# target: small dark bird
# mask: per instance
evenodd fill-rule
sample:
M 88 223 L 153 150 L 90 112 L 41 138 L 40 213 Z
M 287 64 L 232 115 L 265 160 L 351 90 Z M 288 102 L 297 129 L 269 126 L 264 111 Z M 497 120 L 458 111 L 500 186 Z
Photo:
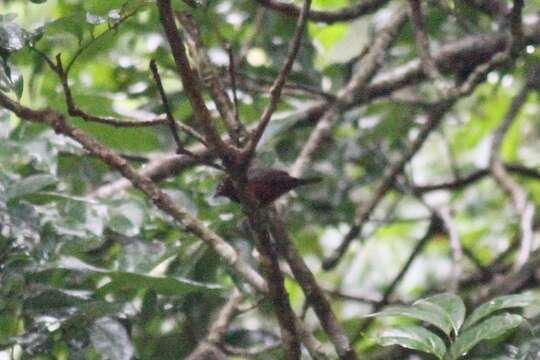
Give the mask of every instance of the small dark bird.
M 247 185 L 248 189 L 254 196 L 262 207 L 271 203 L 284 194 L 300 186 L 321 181 L 321 178 L 314 178 L 304 179 L 292 177 L 286 172 L 281 170 L 266 168 L 250 168 L 247 172 Z M 239 203 L 239 199 L 234 188 L 231 177 L 226 176 L 218 186 L 216 192 L 215 197 L 219 196 L 223 196 Z

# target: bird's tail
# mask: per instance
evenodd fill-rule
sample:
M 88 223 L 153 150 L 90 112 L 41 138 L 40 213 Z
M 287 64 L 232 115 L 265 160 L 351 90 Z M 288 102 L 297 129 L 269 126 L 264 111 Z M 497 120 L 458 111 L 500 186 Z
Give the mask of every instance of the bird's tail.
M 322 182 L 321 181 L 323 180 L 322 177 L 313 177 L 309 178 L 302 178 L 298 179 L 298 186 L 305 185 Z

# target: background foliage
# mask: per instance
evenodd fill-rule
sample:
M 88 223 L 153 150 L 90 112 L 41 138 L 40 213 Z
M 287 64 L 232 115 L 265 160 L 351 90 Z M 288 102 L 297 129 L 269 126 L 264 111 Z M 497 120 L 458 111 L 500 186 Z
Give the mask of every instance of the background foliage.
M 414 28 L 409 20 L 399 33 L 371 84 L 397 83 L 391 90 L 375 92 L 343 110 L 312 160 L 307 174 L 325 177 L 321 184 L 299 190 L 288 203 L 285 220 L 294 242 L 330 300 L 335 311 L 361 358 L 405 358 L 414 352 L 388 351 L 374 343 L 382 329 L 411 321 L 403 318 L 365 318 L 388 303 L 408 303 L 426 295 L 449 290 L 457 261 L 463 267 L 457 291 L 472 309 L 495 294 L 530 292 L 538 297 L 538 214 L 532 222 L 533 242 L 531 259 L 511 286 L 500 286 L 497 280 L 512 273 L 520 238 L 520 220 L 509 195 L 488 171 L 492 136 L 538 62 L 540 35 L 539 0 L 527 1 L 523 13 L 527 43 L 519 55 L 489 73 L 471 95 L 459 99 L 384 196 L 335 270 L 323 271 L 322 262 L 340 242 L 353 223 L 358 208 L 369 199 L 391 163 L 407 150 L 425 120 L 425 115 L 440 94 L 436 83 L 421 74 L 399 83 L 399 72 L 419 63 Z M 110 189 L 122 177 L 74 141 L 41 124 L 27 122 L 0 108 L 0 358 L 49 359 L 174 359 L 186 358 L 203 338 L 217 313 L 237 286 L 244 296 L 240 312 L 229 324 L 222 344 L 232 358 L 280 358 L 279 334 L 270 302 L 253 292 L 206 244 L 177 226 L 140 192 L 128 186 Z M 46 107 L 68 113 L 60 80 L 42 55 L 54 60 L 59 53 L 65 66 L 76 57 L 68 77 L 76 104 L 87 113 L 121 119 L 150 119 L 164 111 L 148 65 L 155 58 L 176 119 L 198 128 L 165 40 L 155 4 L 141 0 L 97 1 L 1 1 L 0 8 L 0 90 L 34 109 Z M 257 165 L 286 168 L 293 164 L 317 121 L 316 109 L 325 108 L 357 69 L 357 62 L 401 2 L 385 1 L 374 11 L 350 21 L 309 22 L 294 66 L 278 108 L 258 147 Z M 248 127 L 256 122 L 268 101 L 268 89 L 286 58 L 288 43 L 295 29 L 295 20 L 253 0 L 211 1 L 203 4 L 173 1 L 175 9 L 192 13 L 209 55 L 229 86 L 227 45 L 236 58 L 240 118 Z M 212 196 L 222 173 L 206 166 L 184 166 L 174 153 L 175 145 L 167 125 L 126 128 L 92 122 L 73 116 L 68 121 L 119 153 L 138 169 L 176 160 L 155 176 L 166 193 L 233 245 L 247 262 L 255 266 L 257 261 L 240 206 Z M 485 10 L 485 1 L 425 1 L 425 24 L 435 59 L 447 44 L 463 44 L 469 37 L 498 34 L 508 29 L 503 16 Z M 508 171 L 537 208 L 540 201 L 539 83 L 533 85 L 503 140 L 501 159 L 518 170 Z M 477 358 L 524 359 L 539 352 L 537 306 L 523 309 L 530 322 L 475 348 Z M 478 62 L 472 48 L 439 68 L 446 80 L 458 82 L 471 71 L 465 64 Z M 443 223 L 432 228 L 440 208 L 448 208 L 461 245 L 462 257 L 456 259 Z M 296 280 L 288 275 L 286 285 L 294 311 L 301 315 L 306 300 Z M 332 354 L 333 350 L 311 311 L 305 313 L 305 324 Z M 361 1 L 317 0 L 312 8 L 333 11 Z M 387 291 L 423 236 L 425 242 L 402 277 Z M 457 182 L 483 170 L 484 174 L 460 185 L 440 186 L 441 191 L 430 191 L 429 185 Z M 201 149 L 192 138 L 180 133 L 187 145 Z M 245 349 L 272 349 L 248 356 Z

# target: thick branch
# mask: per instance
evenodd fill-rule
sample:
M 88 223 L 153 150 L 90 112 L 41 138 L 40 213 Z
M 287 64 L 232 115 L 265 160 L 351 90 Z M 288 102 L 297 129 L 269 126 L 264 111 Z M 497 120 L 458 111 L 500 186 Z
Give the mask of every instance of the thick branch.
M 199 80 L 191 68 L 189 62 L 184 44 L 176 26 L 174 19 L 170 0 L 158 0 L 157 4 L 161 23 L 164 29 L 167 40 L 170 46 L 175 63 L 186 93 L 190 101 L 194 113 L 202 128 L 206 138 L 208 145 L 213 152 L 219 154 L 224 157 L 230 155 L 230 147 L 223 142 L 213 124 L 213 121 L 200 90 Z
M 228 133 L 234 144 L 239 145 L 241 137 L 246 135 L 244 127 L 235 114 L 235 110 L 231 102 L 220 77 L 217 71 L 207 55 L 205 47 L 200 37 L 199 30 L 190 15 L 184 12 L 176 12 L 175 15 L 186 31 L 187 35 L 190 52 L 194 58 L 198 67 L 199 73 L 211 95 L 213 100 L 226 128 Z
M 323 328 L 333 344 L 340 359 L 358 359 L 356 354 L 350 343 L 344 330 L 339 323 L 324 293 L 324 291 L 318 284 L 315 277 L 306 264 L 291 240 L 286 230 L 285 225 L 282 220 L 277 211 L 273 209 L 270 224 L 272 234 L 281 255 L 285 257 L 295 277 L 302 289 L 308 301 L 313 308 Z

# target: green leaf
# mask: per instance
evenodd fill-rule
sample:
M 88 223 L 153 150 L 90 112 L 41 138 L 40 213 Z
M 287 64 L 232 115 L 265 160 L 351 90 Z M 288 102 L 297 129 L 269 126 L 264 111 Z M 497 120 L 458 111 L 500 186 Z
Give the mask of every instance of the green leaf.
M 459 330 L 464 322 L 466 310 L 463 302 L 460 297 L 453 294 L 446 293 L 432 296 L 418 301 L 413 304 L 416 307 L 435 312 L 440 312 L 441 317 L 447 316 L 451 324 L 455 334 L 458 334 Z
M 192 8 L 198 8 L 206 5 L 206 0 L 172 0 L 172 5 L 175 10 L 180 11 L 189 11 L 194 9 Z
M 503 309 L 525 307 L 535 303 L 540 303 L 539 299 L 530 294 L 518 294 L 514 295 L 509 295 L 498 297 L 477 307 L 473 313 L 469 316 L 463 325 L 463 330 L 467 329 L 478 322 L 478 321 L 495 312 Z
M 128 272 L 107 272 L 107 275 L 111 277 L 111 282 L 100 288 L 96 292 L 97 295 L 103 295 L 112 292 L 122 292 L 127 290 L 150 289 L 161 295 L 184 295 L 191 292 L 203 290 L 210 291 L 222 290 L 222 286 L 211 284 L 207 284 L 189 280 L 184 278 L 151 276 Z
M 377 342 L 383 346 L 398 345 L 407 348 L 424 352 L 435 355 L 438 359 L 442 359 L 446 352 L 446 347 L 442 339 L 434 333 L 419 326 L 410 325 L 408 326 L 397 327 L 383 332 L 377 340 Z
M 219 285 L 198 282 L 183 278 L 177 277 L 153 276 L 135 273 L 133 272 L 111 271 L 90 265 L 75 257 L 62 257 L 58 262 L 56 269 L 63 269 L 80 271 L 86 273 L 93 273 L 102 274 L 110 277 L 111 281 L 96 291 L 96 295 L 101 296 L 113 292 L 122 292 L 127 290 L 150 289 L 154 290 L 156 293 L 164 295 L 183 295 L 195 291 L 219 291 L 224 288 Z
M 57 179 L 53 176 L 48 174 L 40 174 L 27 177 L 11 185 L 7 190 L 7 198 L 8 200 L 23 196 L 34 193 L 46 187 L 56 183 Z
M 84 2 L 85 9 L 95 15 L 109 15 L 110 12 L 114 10 L 122 10 L 126 12 L 132 11 L 138 7 L 143 6 L 146 2 L 143 0 L 110 0 L 106 1 L 100 0 L 92 0 Z
M 449 335 L 452 328 L 452 324 L 448 316 L 438 308 L 433 306 L 429 307 L 415 306 L 390 306 L 383 311 L 368 315 L 369 316 L 404 316 L 409 317 L 432 324 L 442 330 L 447 335 Z
M 41 4 L 47 2 L 47 0 L 30 0 L 31 2 L 37 4 Z
M 94 347 L 104 358 L 114 360 L 129 360 L 133 359 L 135 351 L 132 343 L 125 327 L 118 321 L 109 317 L 104 317 L 96 321 L 92 327 L 90 333 L 90 338 Z
M 509 330 L 518 327 L 524 320 L 522 316 L 506 313 L 504 314 L 491 317 L 472 327 L 461 333 L 451 347 L 449 351 L 449 355 L 451 360 L 457 359 L 465 355 L 478 343 L 483 340 L 493 339 L 503 334 Z
M 29 37 L 28 32 L 15 23 L 10 22 L 6 23 L 0 23 L 0 55 L 6 55 L 12 52 L 22 49 L 26 44 Z
M 77 306 L 87 301 L 87 299 L 83 297 L 74 295 L 73 293 L 58 289 L 48 289 L 28 298 L 24 302 L 24 306 L 26 310 L 41 311 L 47 312 L 53 309 Z
M 20 100 L 22 96 L 24 88 L 24 83 L 23 76 L 22 74 L 18 74 L 17 78 L 14 83 L 14 89 L 13 89 L 15 92 L 18 100 Z
M 82 41 L 85 30 L 89 29 L 88 23 L 86 21 L 86 17 L 84 12 L 75 12 L 67 16 L 62 17 L 51 22 L 45 25 L 45 35 L 48 37 L 58 37 L 59 34 L 68 34 L 76 37 L 79 42 Z

